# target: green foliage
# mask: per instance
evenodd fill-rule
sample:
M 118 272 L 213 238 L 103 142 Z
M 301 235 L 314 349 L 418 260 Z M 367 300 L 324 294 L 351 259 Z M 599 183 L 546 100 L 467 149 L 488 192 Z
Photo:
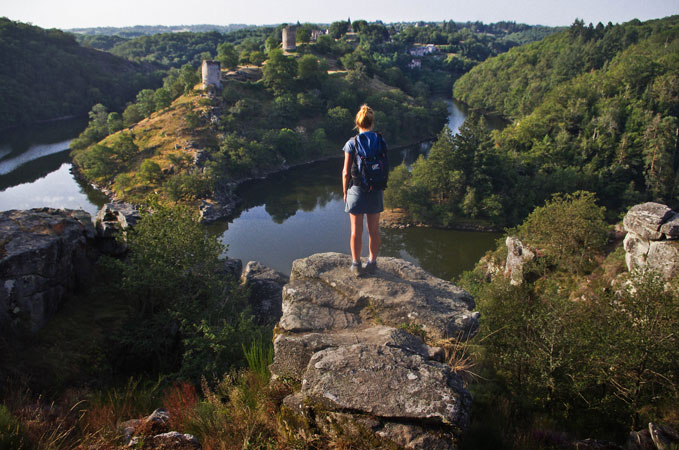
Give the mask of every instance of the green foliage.
M 137 176 L 142 180 L 148 183 L 153 184 L 159 182 L 162 175 L 161 169 L 159 165 L 154 161 L 150 159 L 146 159 L 141 163 Z
M 152 213 L 144 213 L 141 221 L 128 237 L 129 253 L 127 262 L 105 260 L 105 266 L 117 284 L 113 289 L 129 301 L 132 308 L 128 321 L 111 340 L 111 360 L 115 361 L 117 370 L 124 372 L 151 371 L 171 372 L 180 371 L 183 376 L 196 380 L 203 375 L 218 375 L 245 362 L 240 344 L 249 343 L 259 332 L 247 310 L 245 292 L 232 280 L 224 277 L 220 270 L 223 247 L 215 237 L 207 234 L 194 213 L 182 206 L 171 208 L 154 203 L 149 206 Z
M 387 205 L 405 209 L 415 220 L 435 223 L 446 226 L 463 217 L 486 220 L 502 224 L 506 219 L 504 212 L 512 207 L 514 201 L 506 195 L 506 187 L 510 182 L 511 173 L 502 167 L 503 162 L 492 145 L 491 138 L 484 120 L 471 114 L 460 129 L 457 135 L 453 136 L 448 127 L 444 126 L 430 151 L 427 159 L 420 158 L 413 164 L 411 174 L 404 168 L 394 170 L 397 182 L 390 182 L 385 194 Z
M 274 351 L 273 345 L 270 341 L 264 342 L 261 336 L 257 339 L 252 341 L 247 349 L 244 344 L 242 348 L 244 353 L 250 370 L 254 373 L 261 377 L 262 381 L 268 381 L 270 377 L 269 366 L 273 363 Z
M 55 29 L 46 30 L 32 25 L 12 21 L 3 17 L 0 21 L 0 53 L 3 63 L 0 68 L 0 129 L 21 124 L 73 115 L 83 115 L 97 103 L 102 103 L 113 109 L 122 109 L 126 101 L 130 100 L 139 89 L 158 85 L 159 78 L 150 67 L 133 63 L 107 53 L 80 46 L 71 35 Z M 45 77 L 45 67 L 49 67 L 49 81 Z
M 196 173 L 180 173 L 170 177 L 163 185 L 171 200 L 176 201 L 189 200 L 197 198 L 206 198 L 212 191 L 212 184 L 211 180 L 202 174 Z
M 500 274 L 487 279 L 483 263 L 459 280 L 462 286 L 473 292 L 481 315 L 478 358 L 483 377 L 489 379 L 474 390 L 486 392 L 480 399 L 483 409 L 503 404 L 505 419 L 514 417 L 514 425 L 505 424 L 502 429 L 531 427 L 537 421 L 552 423 L 552 428 L 569 430 L 578 435 L 608 436 L 612 440 L 623 440 L 630 429 L 638 429 L 650 421 L 657 421 L 677 404 L 679 382 L 676 359 L 679 294 L 676 280 L 662 280 L 653 272 L 616 275 L 615 265 L 624 267 L 622 248 L 605 258 L 606 226 L 603 221 L 604 211 L 596 205 L 593 193 L 578 192 L 572 195 L 560 195 L 532 213 L 517 229 L 522 240 L 539 246 L 539 258 L 523 269 L 536 275 L 516 287 Z M 488 256 L 496 264 L 507 256 L 505 245 L 500 239 L 498 251 Z M 591 262 L 596 258 L 608 267 L 599 267 Z M 561 220 L 560 214 L 568 215 L 566 220 Z
M 23 432 L 18 420 L 12 416 L 12 415 L 5 405 L 0 404 L 0 450 L 17 450 L 23 448 L 25 444 L 24 441 Z
M 588 27 L 577 21 L 570 29 L 551 36 L 540 42 L 514 49 L 475 68 L 455 83 L 454 95 L 474 107 L 498 111 L 517 120 L 494 139 L 496 144 L 509 159 L 508 165 L 517 168 L 519 177 L 512 188 L 517 210 L 523 211 L 515 218 L 515 223 L 535 206 L 556 192 L 572 192 L 581 188 L 595 192 L 614 217 L 634 201 L 652 200 L 675 206 L 678 200 L 679 186 L 674 152 L 679 116 L 675 103 L 675 75 L 679 69 L 677 31 L 679 24 L 675 16 L 647 22 L 632 21 L 626 24 Z
M 206 53 L 214 53 L 218 45 L 223 42 L 224 36 L 217 32 L 198 33 L 186 32 L 167 33 L 144 36 L 118 43 L 110 51 L 115 55 L 137 62 L 156 63 L 166 67 L 180 67 L 185 64 L 190 64 L 195 67 L 200 65 Z M 213 59 L 209 57 L 205 59 Z
M 269 57 L 266 64 L 263 69 L 263 80 L 266 86 L 271 88 L 277 95 L 288 90 L 293 86 L 294 78 L 297 74 L 297 61 L 291 57 L 285 56 L 280 49 L 274 49 L 269 52 Z
M 108 134 L 112 134 L 122 129 L 124 125 L 123 120 L 120 114 L 116 112 L 112 112 L 108 115 L 107 120 Z
M 123 118 L 123 122 L 125 126 L 130 126 L 138 122 L 144 118 L 144 116 L 140 110 L 138 105 L 134 104 L 129 104 L 124 111 L 122 116 Z
M 217 45 L 217 50 L 218 54 L 216 59 L 220 62 L 222 67 L 230 70 L 234 69 L 238 66 L 239 58 L 238 54 L 233 44 L 226 42 Z
M 539 249 L 557 265 L 559 269 L 575 273 L 587 271 L 595 261 L 595 257 L 601 252 L 608 239 L 607 233 L 608 227 L 604 219 L 604 208 L 596 205 L 596 198 L 592 192 L 579 191 L 572 194 L 555 194 L 552 199 L 543 206 L 536 208 L 517 229 L 519 237 L 522 241 L 530 244 Z

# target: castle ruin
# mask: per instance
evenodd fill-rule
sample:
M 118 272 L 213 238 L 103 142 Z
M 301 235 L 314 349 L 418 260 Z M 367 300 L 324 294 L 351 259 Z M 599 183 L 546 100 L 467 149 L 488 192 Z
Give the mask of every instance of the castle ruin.
M 214 61 L 204 60 L 202 64 L 202 85 L 203 89 L 207 89 L 211 86 L 213 86 L 213 89 L 222 89 L 221 78 L 220 61 Z
M 288 26 L 282 29 L 282 49 L 285 51 L 296 51 L 296 26 Z

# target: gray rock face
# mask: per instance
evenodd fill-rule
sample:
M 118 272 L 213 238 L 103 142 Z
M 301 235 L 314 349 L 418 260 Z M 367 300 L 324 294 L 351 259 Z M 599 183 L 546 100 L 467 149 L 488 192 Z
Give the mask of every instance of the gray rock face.
M 293 261 L 290 281 L 283 289 L 283 313 L 277 327 L 274 361 L 270 368 L 274 377 L 286 377 L 302 381 L 300 391 L 284 399 L 284 407 L 295 417 L 303 417 L 328 434 L 343 433 L 363 436 L 365 431 L 378 442 L 415 449 L 453 449 L 455 434 L 468 424 L 471 399 L 459 376 L 443 363 L 445 353 L 441 348 L 428 346 L 421 338 L 408 331 L 426 335 L 428 340 L 437 341 L 452 337 L 465 338 L 473 336 L 478 328 L 478 313 L 473 311 L 474 301 L 468 293 L 452 284 L 434 277 L 413 264 L 394 258 L 378 258 L 378 269 L 374 275 L 357 278 L 350 273 L 351 256 L 335 253 L 324 253 Z
M 629 270 L 654 270 L 667 279 L 675 277 L 679 274 L 679 215 L 664 205 L 656 203 L 646 203 L 632 207 L 625 217 L 623 222 L 627 233 L 624 240 L 625 258 Z
M 301 393 L 313 402 L 329 405 L 331 409 L 357 411 L 389 419 L 420 420 L 465 427 L 469 421 L 468 412 L 471 406 L 471 396 L 464 388 L 459 378 L 453 376 L 449 366 L 429 360 L 421 355 L 411 353 L 402 348 L 361 344 L 330 348 L 314 353 L 304 375 Z M 375 380 L 380 380 L 381 387 L 376 386 Z
M 519 285 L 523 283 L 524 279 L 524 265 L 529 262 L 535 259 L 537 251 L 525 245 L 518 239 L 514 237 L 508 236 L 506 239 L 506 244 L 508 251 L 505 267 L 505 277 L 510 278 L 510 283 L 513 285 Z
M 312 356 L 319 351 L 330 348 L 350 346 L 359 342 L 368 345 L 403 349 L 408 352 L 439 361 L 443 360 L 442 350 L 437 347 L 430 347 L 423 343 L 421 339 L 401 329 L 379 325 L 362 329 L 345 330 L 338 332 L 316 332 L 301 334 L 279 334 L 274 340 L 275 360 L 271 367 L 271 372 L 281 376 L 301 380 Z
M 635 233 L 642 238 L 648 240 L 657 240 L 663 238 L 663 233 L 659 230 L 663 224 L 675 215 L 673 211 L 665 205 L 652 202 L 645 203 L 633 206 L 624 218 L 623 223 L 626 231 Z
M 336 253 L 322 253 L 294 261 L 289 284 L 283 290 L 283 306 L 284 314 L 279 325 L 285 331 L 320 331 L 352 328 L 373 322 L 396 327 L 406 324 L 418 325 L 432 339 L 474 335 L 478 326 L 478 313 L 473 312 L 474 301 L 470 294 L 451 283 L 435 277 L 409 262 L 395 258 L 379 258 L 376 276 L 356 278 L 347 270 L 352 261 L 348 255 Z
M 288 280 L 288 277 L 265 266 L 256 261 L 249 261 L 242 274 L 242 282 L 250 288 L 250 305 L 252 306 L 255 320 L 258 324 L 274 324 L 281 318 L 282 291 L 283 287 Z
M 660 228 L 660 232 L 664 234 L 667 239 L 679 239 L 679 213 L 675 213 L 674 216 L 670 217 L 666 222 L 662 224 Z
M 34 332 L 40 329 L 59 308 L 65 297 L 86 284 L 90 280 L 92 263 L 95 256 L 88 252 L 87 239 L 93 238 L 95 234 L 90 215 L 82 211 L 42 208 L 23 211 L 13 210 L 0 212 L 0 329 L 8 329 L 14 332 L 30 331 Z

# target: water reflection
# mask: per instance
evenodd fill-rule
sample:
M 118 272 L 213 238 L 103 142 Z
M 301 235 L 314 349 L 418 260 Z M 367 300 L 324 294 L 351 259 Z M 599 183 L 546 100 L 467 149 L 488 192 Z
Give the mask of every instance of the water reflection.
M 70 140 L 79 134 L 87 124 L 87 119 L 81 118 L 16 128 L 0 133 L 0 210 L 21 209 L 44 207 L 83 209 L 94 215 L 99 207 L 107 201 L 105 196 L 86 185 L 80 184 L 72 177 L 69 150 Z
M 212 225 L 212 231 L 221 235 L 222 241 L 228 245 L 228 256 L 245 260 L 257 260 L 283 273 L 290 273 L 292 260 L 315 253 L 331 251 L 349 253 L 349 217 L 344 211 L 344 205 L 341 194 L 341 157 L 291 169 L 285 172 L 273 175 L 266 179 L 243 184 L 236 193 L 244 200 L 239 216 L 228 224 Z M 479 233 L 423 228 L 383 230 L 383 240 L 382 255 L 398 257 L 414 262 L 439 277 L 450 279 L 471 268 L 486 251 L 491 248 L 499 235 L 495 233 Z M 367 256 L 367 230 L 364 230 L 364 257 Z M 405 154 L 409 157 L 419 153 L 421 149 L 416 147 Z

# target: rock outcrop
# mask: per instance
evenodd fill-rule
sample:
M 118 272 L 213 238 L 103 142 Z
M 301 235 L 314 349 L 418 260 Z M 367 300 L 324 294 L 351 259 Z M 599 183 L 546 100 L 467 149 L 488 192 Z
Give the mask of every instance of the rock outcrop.
M 510 278 L 511 285 L 519 285 L 523 283 L 524 279 L 524 266 L 535 259 L 537 254 L 536 250 L 524 244 L 518 239 L 509 235 L 506 239 L 506 245 L 508 251 L 505 266 L 504 276 Z
M 274 342 L 275 356 L 270 369 L 274 376 L 301 381 L 301 389 L 284 400 L 284 416 L 293 428 L 301 422 L 326 434 L 364 436 L 376 446 L 387 445 L 416 449 L 454 449 L 456 434 L 468 424 L 472 399 L 461 379 L 444 361 L 444 350 L 423 342 L 422 335 L 431 343 L 450 342 L 450 338 L 465 339 L 475 335 L 478 325 L 478 313 L 473 311 L 474 301 L 470 294 L 450 283 L 434 277 L 409 262 L 394 258 L 378 258 L 378 271 L 374 275 L 355 278 L 349 272 L 350 256 L 336 253 L 323 253 L 294 261 L 290 281 L 283 289 L 283 312 Z
M 242 274 L 241 279 L 243 284 L 249 287 L 250 293 L 249 300 L 256 323 L 262 325 L 275 325 L 281 317 L 282 311 L 282 288 L 288 281 L 288 277 L 265 266 L 256 261 L 249 261 Z
M 15 332 L 38 331 L 58 309 L 66 296 L 88 283 L 91 275 L 92 260 L 96 257 L 88 249 L 87 240 L 96 237 L 90 214 L 80 210 L 60 210 L 48 208 L 25 210 L 0 211 L 0 329 Z
M 166 410 L 162 409 L 158 409 L 146 418 L 129 420 L 120 424 L 120 428 L 124 445 L 129 448 L 151 450 L 200 450 L 201 446 L 197 439 L 192 435 L 179 433 L 175 431 L 170 431 L 170 413 Z
M 95 225 L 99 239 L 99 246 L 104 253 L 115 255 L 121 255 L 126 252 L 127 246 L 123 240 L 115 239 L 119 234 L 135 226 L 141 218 L 139 211 L 132 205 L 128 203 L 106 203 L 98 212 L 95 221 Z
M 668 207 L 658 203 L 649 202 L 633 206 L 623 220 L 624 227 L 627 232 L 624 241 L 624 248 L 626 252 L 626 263 L 630 271 L 635 269 L 656 271 L 668 280 L 679 275 L 679 215 Z

